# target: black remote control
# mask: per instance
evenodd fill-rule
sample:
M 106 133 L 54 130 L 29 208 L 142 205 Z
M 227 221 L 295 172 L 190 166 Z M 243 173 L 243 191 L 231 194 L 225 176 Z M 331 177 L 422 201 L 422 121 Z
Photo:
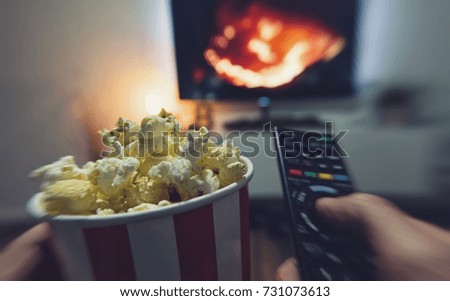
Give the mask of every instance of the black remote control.
M 336 197 L 353 193 L 353 188 L 342 158 L 342 151 L 334 142 L 332 137 L 315 132 L 303 132 L 279 128 L 275 128 L 275 135 L 278 159 L 287 208 L 291 224 L 295 248 L 300 266 L 302 280 L 373 280 L 373 267 L 370 254 L 366 246 L 347 236 L 336 232 L 328 226 L 316 215 L 315 204 L 316 200 L 322 197 Z

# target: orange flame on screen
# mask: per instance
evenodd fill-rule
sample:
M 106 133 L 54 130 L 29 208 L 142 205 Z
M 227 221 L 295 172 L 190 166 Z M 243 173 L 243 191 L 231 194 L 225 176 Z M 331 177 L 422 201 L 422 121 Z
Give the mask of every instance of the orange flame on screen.
M 220 77 L 237 86 L 244 86 L 248 88 L 274 88 L 290 83 L 308 67 L 319 61 L 329 61 L 336 57 L 345 47 L 345 39 L 316 19 L 300 16 L 278 11 L 258 3 L 251 3 L 243 13 L 237 14 L 228 6 L 219 7 L 216 20 L 222 30 L 211 38 L 208 46 L 204 53 L 205 59 L 215 70 Z

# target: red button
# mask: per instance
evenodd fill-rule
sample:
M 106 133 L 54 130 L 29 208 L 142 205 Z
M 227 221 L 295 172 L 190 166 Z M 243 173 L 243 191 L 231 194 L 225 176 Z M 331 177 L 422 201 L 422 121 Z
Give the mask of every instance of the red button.
M 302 176 L 302 171 L 297 169 L 290 169 L 289 172 L 290 175 L 293 176 Z

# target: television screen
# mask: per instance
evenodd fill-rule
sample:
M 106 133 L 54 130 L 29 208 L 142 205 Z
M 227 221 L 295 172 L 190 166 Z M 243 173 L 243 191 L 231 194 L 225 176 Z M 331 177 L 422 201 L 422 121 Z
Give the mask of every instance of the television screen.
M 172 7 L 179 90 L 181 99 L 248 100 L 254 100 L 260 97 L 268 97 L 274 100 L 298 100 L 315 97 L 351 95 L 354 91 L 353 76 L 354 47 L 357 0 L 176 0 L 172 0 Z

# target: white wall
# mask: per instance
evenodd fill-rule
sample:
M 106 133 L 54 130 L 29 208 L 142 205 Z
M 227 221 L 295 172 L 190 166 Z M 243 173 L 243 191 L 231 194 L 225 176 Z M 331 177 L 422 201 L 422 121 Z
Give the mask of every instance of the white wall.
M 139 1 L 99 0 L 71 0 L 48 1 L 40 0 L 0 0 L 0 117 L 2 128 L 0 132 L 0 225 L 24 215 L 24 203 L 38 188 L 38 184 L 30 182 L 27 178 L 29 171 L 39 166 L 57 159 L 62 155 L 73 154 L 81 165 L 91 157 L 91 148 L 88 144 L 88 138 L 96 138 L 95 131 L 103 127 L 110 127 L 119 116 L 138 119 L 146 114 L 145 97 L 150 93 L 156 93 L 163 97 L 164 106 L 171 108 L 176 101 L 176 91 L 172 39 L 170 28 L 168 2 L 163 0 Z
M 362 0 L 361 28 L 357 74 L 358 81 L 362 85 L 378 82 L 382 84 L 411 84 L 440 87 L 450 87 L 450 1 L 446 0 Z

